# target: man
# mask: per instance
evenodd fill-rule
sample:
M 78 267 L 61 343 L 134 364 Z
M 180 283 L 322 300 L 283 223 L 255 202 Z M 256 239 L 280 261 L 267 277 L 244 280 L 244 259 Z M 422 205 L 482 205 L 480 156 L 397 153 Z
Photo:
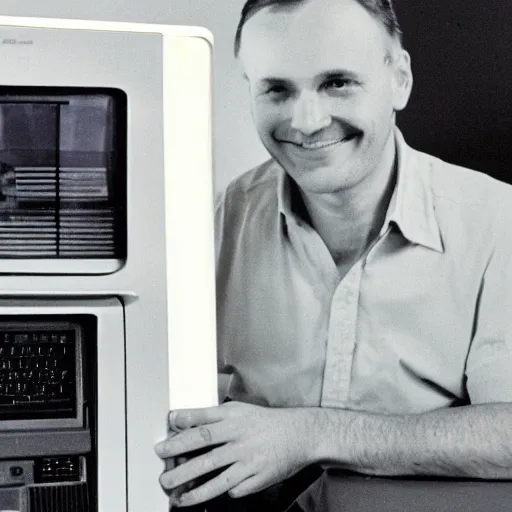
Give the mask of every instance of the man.
M 170 424 L 182 432 L 155 447 L 160 457 L 171 458 L 202 448 L 214 448 L 161 475 L 161 485 L 170 490 L 217 469 L 213 477 L 182 496 L 179 505 L 195 505 L 225 493 L 238 499 L 282 482 L 312 464 L 332 465 L 365 474 L 459 476 L 496 479 L 512 478 L 512 339 L 510 283 L 512 279 L 512 188 L 484 175 L 456 167 L 409 148 L 395 125 L 395 114 L 407 105 L 412 85 L 410 58 L 401 45 L 400 30 L 389 0 L 249 0 L 244 8 L 235 46 L 249 84 L 254 119 L 259 135 L 273 159 L 231 183 L 217 208 L 217 276 L 220 369 L 229 377 L 226 393 L 232 402 L 208 409 L 170 412 Z

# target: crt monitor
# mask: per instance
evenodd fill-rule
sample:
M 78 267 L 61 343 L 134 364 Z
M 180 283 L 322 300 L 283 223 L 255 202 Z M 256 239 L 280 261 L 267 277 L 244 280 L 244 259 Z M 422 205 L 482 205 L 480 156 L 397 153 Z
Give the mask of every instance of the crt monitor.
M 23 87 L 0 87 L 0 266 L 12 271 L 13 266 L 33 270 L 38 260 L 46 260 L 38 267 L 57 272 L 113 272 L 123 264 L 126 257 L 126 148 L 126 96 L 122 90 L 95 88 Z

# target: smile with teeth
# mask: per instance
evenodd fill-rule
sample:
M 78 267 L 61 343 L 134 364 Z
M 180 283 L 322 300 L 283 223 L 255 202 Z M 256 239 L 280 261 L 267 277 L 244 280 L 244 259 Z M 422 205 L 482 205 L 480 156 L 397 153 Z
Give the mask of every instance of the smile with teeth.
M 330 147 L 341 143 L 348 142 L 356 136 L 354 135 L 347 135 L 347 136 L 334 139 L 328 139 L 308 142 L 306 141 L 289 141 L 289 143 L 299 148 L 306 150 L 318 150 Z
M 343 139 L 330 140 L 311 142 L 304 142 L 297 144 L 301 147 L 305 149 L 309 149 L 313 150 L 316 149 L 320 149 L 335 145 L 343 141 L 345 139 L 341 138 Z

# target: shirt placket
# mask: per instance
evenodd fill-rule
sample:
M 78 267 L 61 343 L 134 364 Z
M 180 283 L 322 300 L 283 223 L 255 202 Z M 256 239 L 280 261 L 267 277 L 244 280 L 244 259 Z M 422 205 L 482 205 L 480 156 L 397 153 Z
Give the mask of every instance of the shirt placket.
M 349 397 L 352 367 L 356 342 L 358 303 L 362 271 L 362 261 L 359 260 L 339 284 L 333 296 L 331 303 L 326 354 L 326 359 L 322 390 L 321 406 L 341 408 L 346 407 Z

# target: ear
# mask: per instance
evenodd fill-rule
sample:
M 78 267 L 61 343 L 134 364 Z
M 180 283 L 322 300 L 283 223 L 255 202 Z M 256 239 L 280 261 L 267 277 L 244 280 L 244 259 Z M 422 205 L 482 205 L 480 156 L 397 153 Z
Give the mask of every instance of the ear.
M 413 83 L 413 79 L 411 67 L 411 61 L 409 53 L 400 48 L 397 52 L 398 54 L 393 63 L 393 106 L 396 112 L 404 109 L 408 103 L 412 88 Z

